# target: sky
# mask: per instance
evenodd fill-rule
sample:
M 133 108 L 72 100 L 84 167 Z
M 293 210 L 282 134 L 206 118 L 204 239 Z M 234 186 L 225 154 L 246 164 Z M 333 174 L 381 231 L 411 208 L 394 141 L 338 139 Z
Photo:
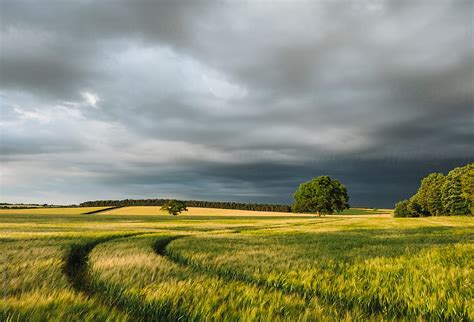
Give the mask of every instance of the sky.
M 273 203 L 290 203 L 299 184 L 319 175 L 331 175 L 347 186 L 352 206 L 388 207 L 415 192 L 422 177 L 431 172 L 442 172 L 474 161 L 474 38 L 473 33 L 474 1 L 425 0 L 291 1 L 204 1 L 92 0 L 50 1 L 0 0 L 1 201 L 69 204 L 95 199 L 168 198 Z

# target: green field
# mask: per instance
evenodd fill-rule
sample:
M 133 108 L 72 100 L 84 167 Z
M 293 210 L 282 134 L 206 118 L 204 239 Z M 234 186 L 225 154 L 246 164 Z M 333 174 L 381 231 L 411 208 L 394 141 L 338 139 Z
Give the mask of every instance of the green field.
M 223 215 L 201 209 L 175 217 L 163 215 L 152 208 L 140 207 L 86 215 L 81 211 L 64 208 L 23 212 L 7 210 L 0 210 L 0 233 L 2 261 L 2 298 L 0 321 L 51 321 L 77 320 L 100 321 L 157 320 L 161 321 L 192 320 L 220 321 L 393 320 L 474 320 L 474 219 L 469 217 L 393 218 L 384 211 L 352 211 L 340 216 L 319 217 L 268 213 L 264 216 L 247 212 L 235 214 L 222 209 Z

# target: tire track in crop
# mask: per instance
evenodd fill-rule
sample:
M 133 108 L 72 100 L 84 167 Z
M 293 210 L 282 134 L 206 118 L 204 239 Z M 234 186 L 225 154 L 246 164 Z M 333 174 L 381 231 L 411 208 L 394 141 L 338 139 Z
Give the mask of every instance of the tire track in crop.
M 114 236 L 98 239 L 88 243 L 82 244 L 74 244 L 71 248 L 68 254 L 65 262 L 64 271 L 74 289 L 90 298 L 96 298 L 107 307 L 116 309 L 129 315 L 128 317 L 134 320 L 141 321 L 168 321 L 187 320 L 191 319 L 187 311 L 181 309 L 177 310 L 171 303 L 165 302 L 157 304 L 158 303 L 144 301 L 143 297 L 137 294 L 127 294 L 127 291 L 120 285 L 113 284 L 101 279 L 92 281 L 89 270 L 89 255 L 96 246 L 116 239 L 131 237 L 150 234 L 151 233 L 136 233 L 132 234 Z M 186 235 L 179 235 L 177 236 L 162 236 L 153 244 L 155 252 L 162 257 L 162 252 L 171 241 L 179 238 L 186 237 Z M 113 296 L 104 294 L 103 289 L 113 293 Z
M 318 226 L 323 224 L 327 224 L 333 222 L 342 221 L 346 221 L 354 218 L 336 218 L 338 219 L 323 220 L 319 220 L 308 222 L 302 222 L 283 224 L 272 225 L 261 227 L 263 226 L 243 226 L 235 228 L 230 233 L 241 233 L 258 231 L 275 230 L 281 228 L 294 227 L 310 225 Z
M 192 260 L 184 256 L 179 252 L 168 248 L 169 244 L 176 239 L 189 236 L 181 236 L 177 238 L 171 238 L 164 243 L 159 242 L 154 245 L 154 249 L 157 254 L 166 258 L 172 262 L 180 266 L 191 270 L 201 274 L 205 274 L 212 277 L 218 277 L 225 281 L 236 282 L 241 282 L 271 291 L 275 291 L 276 290 L 289 295 L 295 295 L 303 299 L 309 304 L 313 297 L 319 297 L 315 294 L 292 287 L 284 287 L 276 283 L 270 283 L 265 280 L 256 278 L 232 269 L 225 269 L 208 266 Z M 337 306 L 343 311 L 350 311 L 346 308 Z M 329 303 L 325 302 L 330 305 L 334 305 L 334 303 Z
M 67 254 L 64 262 L 63 271 L 73 288 L 78 292 L 83 294 L 88 298 L 97 298 L 106 306 L 124 311 L 120 306 L 114 305 L 110 305 L 101 300 L 100 296 L 96 296 L 99 292 L 95 290 L 92 286 L 89 270 L 89 255 L 91 252 L 97 245 L 111 241 L 116 239 L 125 238 L 141 235 L 146 233 L 134 233 L 132 234 L 115 235 L 97 239 L 87 243 L 77 244 L 72 244 L 68 253 Z M 130 313 L 129 311 L 124 313 Z
M 171 238 L 170 239 L 154 247 L 156 253 L 167 258 L 176 264 L 202 274 L 206 274 L 210 276 L 216 276 L 224 280 L 241 282 L 263 288 L 269 290 L 278 290 L 285 294 L 289 294 L 299 296 L 308 303 L 314 298 L 328 305 L 334 306 L 342 312 L 349 313 L 355 309 L 363 311 L 368 319 L 380 319 L 382 316 L 396 319 L 403 318 L 408 311 L 407 305 L 403 302 L 391 303 L 391 306 L 399 308 L 394 312 L 387 312 L 387 306 L 377 300 L 373 300 L 370 304 L 358 305 L 359 298 L 348 298 L 335 294 L 324 292 L 314 288 L 310 289 L 304 289 L 301 285 L 285 284 L 281 281 L 270 282 L 262 278 L 255 277 L 231 268 L 223 268 L 215 267 L 194 261 L 175 250 L 168 249 L 169 244 L 177 238 Z M 419 315 L 429 319 L 434 317 L 428 313 Z M 179 238 L 186 237 L 181 235 Z
M 169 236 L 162 238 L 158 239 L 153 245 L 153 249 L 157 255 L 168 258 L 166 249 L 169 244 L 173 241 L 180 238 L 189 237 L 186 235 L 182 235 L 178 236 Z

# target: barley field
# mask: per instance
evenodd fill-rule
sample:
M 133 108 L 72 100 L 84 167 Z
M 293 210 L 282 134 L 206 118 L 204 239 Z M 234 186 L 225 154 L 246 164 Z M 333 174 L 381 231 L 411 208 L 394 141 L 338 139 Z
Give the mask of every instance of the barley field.
M 176 217 L 162 214 L 157 207 L 125 207 L 92 214 L 83 214 L 97 209 L 67 208 L 0 210 L 0 244 L 2 279 L 2 301 L 0 309 L 0 320 L 5 321 L 178 321 L 245 321 L 440 320 L 474 321 L 474 218 L 468 217 L 393 218 L 386 210 L 353 209 L 343 215 L 320 217 L 279 213 L 260 213 L 247 211 L 195 208 Z

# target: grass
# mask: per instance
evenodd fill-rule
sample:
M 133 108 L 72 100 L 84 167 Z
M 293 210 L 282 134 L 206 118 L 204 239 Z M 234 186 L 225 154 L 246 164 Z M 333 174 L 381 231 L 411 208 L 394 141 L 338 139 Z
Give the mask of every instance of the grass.
M 65 208 L 38 209 L 37 213 L 19 213 L 15 210 L 0 211 L 0 243 L 2 279 L 2 303 L 0 307 L 0 321 L 61 321 L 66 320 L 107 321 L 156 320 L 224 321 L 365 320 L 474 320 L 474 315 L 474 219 L 467 217 L 394 218 L 387 215 L 363 216 L 362 212 L 324 217 L 272 214 L 259 215 L 246 212 L 214 209 L 210 212 L 202 209 L 192 210 L 185 215 L 175 217 L 158 214 L 155 207 L 129 207 L 88 215 Z
M 392 209 L 377 209 L 359 208 L 352 208 L 344 210 L 341 214 L 344 215 L 374 215 L 392 213 Z
M 116 320 L 127 320 L 126 316 L 119 313 L 116 309 L 104 306 L 94 298 L 90 298 L 81 293 L 75 291 L 64 272 L 65 260 L 73 243 L 85 242 L 99 237 L 101 235 L 83 233 L 82 236 L 73 235 L 66 237 L 57 237 L 53 236 L 47 237 L 31 236 L 27 239 L 19 238 L 14 238 L 4 241 L 0 245 L 2 256 L 1 268 L 2 272 L 2 302 L 0 314 L 0 321 L 44 321 L 48 320 L 55 321 L 74 320 L 105 321 L 109 319 Z
M 340 318 L 342 314 L 329 305 L 322 306 L 316 301 L 309 301 L 297 295 L 287 294 L 279 290 L 261 287 L 241 281 L 230 280 L 204 272 L 195 271 L 159 255 L 170 241 L 175 240 L 170 235 L 150 235 L 98 245 L 91 254 L 91 269 L 94 288 L 105 303 L 116 303 L 128 314 L 153 320 L 199 320 L 234 321 L 238 319 L 249 320 L 282 320 L 290 316 L 299 316 L 304 319 L 313 316 L 332 316 Z M 123 276 L 130 276 L 124 281 Z

